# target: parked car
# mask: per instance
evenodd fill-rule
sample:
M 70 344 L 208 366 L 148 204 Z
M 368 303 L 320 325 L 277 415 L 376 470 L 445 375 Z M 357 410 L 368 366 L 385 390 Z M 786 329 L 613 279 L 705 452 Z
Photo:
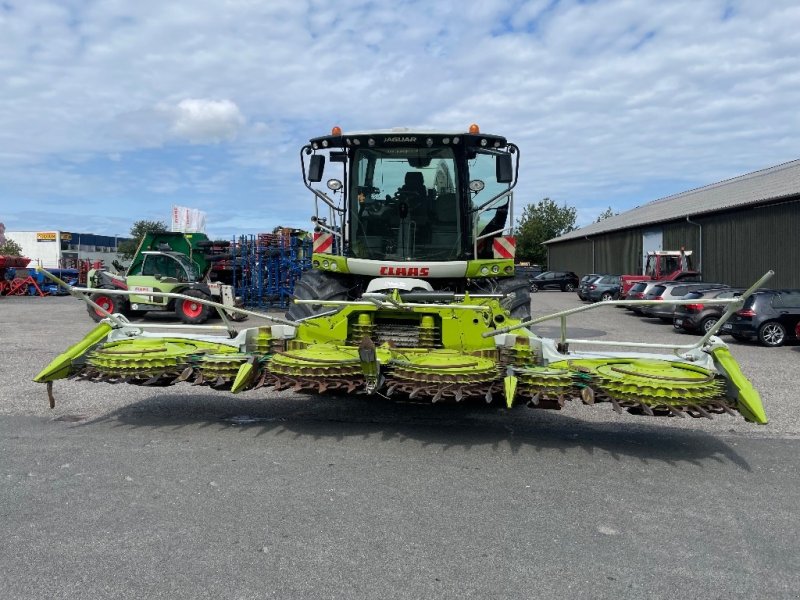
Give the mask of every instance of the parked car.
M 689 300 L 697 300 L 696 304 L 678 305 L 675 309 L 675 316 L 673 320 L 674 329 L 704 334 L 714 326 L 725 311 L 727 306 L 723 304 L 714 304 L 710 302 L 714 299 L 728 299 L 740 296 L 744 290 L 743 288 L 719 288 L 691 291 L 682 299 Z
M 530 292 L 537 292 L 544 289 L 559 289 L 563 292 L 573 292 L 577 287 L 579 280 L 577 276 L 574 272 L 557 271 L 546 271 L 535 277 L 531 280 Z
M 644 300 L 647 293 L 654 287 L 664 282 L 660 281 L 650 280 L 636 283 L 629 291 L 626 300 Z M 637 314 L 641 314 L 644 306 L 635 306 L 631 307 L 625 307 Z
M 787 339 L 797 339 L 797 327 L 800 322 L 800 289 L 788 289 L 784 290 L 768 290 L 756 292 L 746 300 L 742 308 L 733 315 L 729 321 L 722 326 L 721 333 L 731 334 L 736 340 L 750 340 L 757 339 L 762 345 L 774 347 L 781 346 Z
M 537 265 L 515 265 L 515 276 L 519 278 L 525 278 L 531 280 L 536 276 L 542 273 L 543 269 Z
M 657 285 L 652 287 L 645 297 L 646 300 L 680 300 L 690 291 L 703 289 L 728 288 L 726 284 L 703 282 L 694 282 L 688 283 L 684 281 L 662 281 Z M 673 322 L 675 315 L 676 305 L 672 304 L 645 306 L 642 310 L 642 315 L 647 317 L 658 318 L 666 322 Z
M 579 283 L 579 287 L 583 285 L 589 281 L 590 280 L 603 276 L 603 274 L 597 273 L 592 273 L 584 275 L 580 278 Z
M 604 275 L 596 274 L 588 274 L 590 275 L 585 275 L 580 279 L 577 290 L 577 294 L 580 300 L 587 300 L 586 292 L 591 284 L 600 279 Z
M 614 300 L 619 298 L 621 287 L 621 280 L 619 275 L 605 275 L 595 280 L 589 284 L 585 293 L 586 299 L 592 302 Z

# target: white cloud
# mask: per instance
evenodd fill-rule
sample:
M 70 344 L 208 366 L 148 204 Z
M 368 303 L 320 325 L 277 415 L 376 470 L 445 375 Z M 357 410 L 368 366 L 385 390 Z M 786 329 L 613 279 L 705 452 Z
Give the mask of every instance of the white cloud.
M 650 200 L 654 182 L 674 192 L 798 157 L 800 77 L 800 7 L 790 0 L 765 3 L 698 0 L 646 3 L 632 0 L 477 2 L 371 2 L 367 0 L 194 1 L 190 5 L 149 0 L 134 3 L 116 0 L 88 4 L 41 0 L 0 9 L 0 207 L 29 190 L 77 196 L 115 192 L 141 200 L 105 205 L 107 211 L 134 211 L 137 203 L 164 201 L 169 194 L 196 193 L 219 201 L 220 209 L 263 219 L 265 229 L 281 221 L 306 219 L 311 205 L 300 182 L 297 153 L 304 142 L 337 124 L 348 130 L 410 125 L 452 129 L 478 122 L 483 130 L 505 134 L 521 147 L 523 160 L 516 201 L 523 203 L 546 197 L 576 205 L 583 219 L 597 207 L 618 209 Z M 202 175 L 187 166 L 207 143 L 219 150 Z M 67 171 L 75 156 L 125 158 L 107 172 L 88 161 Z M 247 178 L 249 197 L 231 185 Z M 137 153 L 148 155 L 144 167 L 135 161 Z
M 245 120 L 237 104 L 229 100 L 184 99 L 175 106 L 162 108 L 173 116 L 171 132 L 176 136 L 194 143 L 214 143 L 234 139 Z

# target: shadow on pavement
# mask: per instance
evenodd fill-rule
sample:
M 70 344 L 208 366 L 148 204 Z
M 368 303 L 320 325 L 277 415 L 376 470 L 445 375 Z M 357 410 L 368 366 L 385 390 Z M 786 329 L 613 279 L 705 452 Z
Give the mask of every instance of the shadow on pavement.
M 228 394 L 157 395 L 79 425 L 83 428 L 106 422 L 124 428 L 214 429 L 259 437 L 264 435 L 341 441 L 378 436 L 388 442 L 417 442 L 426 447 L 501 450 L 516 453 L 525 449 L 566 451 L 578 448 L 590 456 L 598 452 L 606 453 L 616 460 L 630 456 L 644 462 L 655 461 L 677 467 L 688 463 L 699 466 L 707 460 L 720 464 L 729 461 L 744 471 L 751 471 L 748 462 L 721 439 L 704 431 L 688 431 L 656 424 L 653 417 L 638 417 L 635 424 L 627 420 L 611 423 L 598 423 L 581 420 L 559 411 L 528 409 L 525 405 L 516 406 L 510 411 L 483 403 L 439 404 L 405 402 L 377 397 L 303 396 L 281 393 L 266 399 L 253 395 L 250 399 Z M 604 407 L 581 407 L 587 410 L 611 410 Z

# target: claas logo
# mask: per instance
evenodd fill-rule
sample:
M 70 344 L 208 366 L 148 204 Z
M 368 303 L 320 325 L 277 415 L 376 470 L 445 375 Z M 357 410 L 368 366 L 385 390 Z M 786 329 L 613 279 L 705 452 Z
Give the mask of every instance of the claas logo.
M 384 266 L 380 268 L 380 275 L 404 277 L 425 277 L 429 275 L 429 268 L 425 267 L 410 267 L 388 266 Z

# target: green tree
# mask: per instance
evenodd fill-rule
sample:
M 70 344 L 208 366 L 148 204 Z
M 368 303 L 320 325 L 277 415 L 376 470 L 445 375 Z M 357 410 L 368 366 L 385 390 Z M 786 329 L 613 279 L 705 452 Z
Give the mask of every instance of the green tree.
M 576 216 L 576 209 L 565 205 L 559 206 L 549 198 L 544 198 L 536 204 L 530 204 L 525 207 L 517 223 L 516 233 L 517 243 L 516 255 L 519 260 L 542 264 L 546 262 L 547 250 L 543 243 L 548 240 L 562 235 L 575 229 Z
M 615 213 L 611 207 L 610 206 L 598 216 L 595 222 L 599 222 L 603 220 L 617 215 L 619 213 Z
M 167 227 L 165 223 L 161 221 L 155 221 L 142 220 L 134 222 L 130 232 L 131 240 L 124 241 L 118 244 L 118 252 L 124 260 L 131 260 L 134 256 L 143 237 L 148 233 L 158 233 L 167 231 Z
M 18 243 L 11 239 L 5 238 L 4 243 L 0 247 L 0 255 L 11 256 L 22 256 L 22 247 Z

